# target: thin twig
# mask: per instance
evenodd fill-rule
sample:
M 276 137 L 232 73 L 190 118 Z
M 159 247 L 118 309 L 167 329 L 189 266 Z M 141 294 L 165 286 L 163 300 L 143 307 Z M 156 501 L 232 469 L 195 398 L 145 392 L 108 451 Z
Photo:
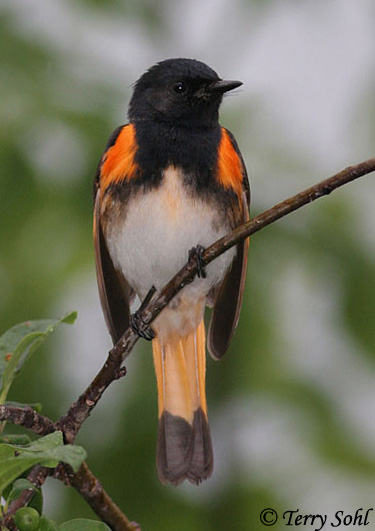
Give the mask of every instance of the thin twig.
M 5 405 L 0 405 L 0 421 L 7 421 L 17 425 L 20 425 L 33 432 L 40 435 L 46 435 L 52 433 L 58 429 L 54 423 L 48 418 L 37 413 L 35 410 L 28 406 L 24 407 L 11 406 Z

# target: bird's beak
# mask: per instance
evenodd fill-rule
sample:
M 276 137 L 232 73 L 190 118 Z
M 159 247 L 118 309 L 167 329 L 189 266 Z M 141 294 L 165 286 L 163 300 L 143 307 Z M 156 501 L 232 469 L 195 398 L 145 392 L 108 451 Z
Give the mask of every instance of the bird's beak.
M 222 94 L 237 88 L 243 84 L 241 81 L 233 80 L 218 80 L 210 84 L 208 88 L 211 92 L 220 93 Z

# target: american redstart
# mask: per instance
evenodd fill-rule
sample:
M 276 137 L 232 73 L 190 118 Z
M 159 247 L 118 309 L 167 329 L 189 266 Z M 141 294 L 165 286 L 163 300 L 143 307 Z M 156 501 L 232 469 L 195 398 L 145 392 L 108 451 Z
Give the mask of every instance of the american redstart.
M 98 284 L 102 307 L 110 334 L 115 344 L 130 324 L 141 335 L 152 340 L 154 362 L 157 380 L 159 417 L 157 448 L 157 470 L 161 483 L 179 485 L 185 478 L 196 485 L 211 476 L 213 468 L 213 451 L 207 415 L 205 384 L 205 327 L 203 318 L 206 305 L 213 308 L 207 341 L 210 354 L 215 359 L 220 359 L 226 351 L 237 324 L 243 296 L 247 261 L 248 239 L 226 252 L 204 268 L 200 267 L 201 250 L 249 219 L 250 191 L 244 162 L 233 135 L 218 123 L 218 112 L 224 93 L 240 86 L 242 82 L 222 80 L 215 71 L 202 62 L 190 59 L 169 59 L 152 66 L 135 84 L 128 112 L 129 123 L 117 128 L 111 136 L 99 164 L 95 181 L 94 233 Z M 152 328 L 144 329 L 128 309 L 136 294 L 143 301 L 153 285 L 159 291 L 188 260 L 189 253 L 195 253 L 198 264 L 198 276 L 181 290 L 154 322 Z

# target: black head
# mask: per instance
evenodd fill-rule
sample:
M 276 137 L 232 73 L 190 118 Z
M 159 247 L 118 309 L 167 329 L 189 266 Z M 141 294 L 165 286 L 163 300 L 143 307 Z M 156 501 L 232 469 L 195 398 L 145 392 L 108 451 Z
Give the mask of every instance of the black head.
M 148 121 L 166 122 L 174 125 L 208 127 L 216 125 L 218 121 L 218 111 L 224 93 L 241 85 L 241 81 L 223 81 L 216 72 L 202 62 L 191 59 L 168 59 L 153 66 L 136 82 L 129 108 L 129 118 L 131 122 Z

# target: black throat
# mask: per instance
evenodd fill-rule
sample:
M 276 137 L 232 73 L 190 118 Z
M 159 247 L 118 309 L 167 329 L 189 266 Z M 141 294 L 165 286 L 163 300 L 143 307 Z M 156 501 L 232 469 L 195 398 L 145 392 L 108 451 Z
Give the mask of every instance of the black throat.
M 181 168 L 186 176 L 187 184 L 194 184 L 197 190 L 202 190 L 212 185 L 217 162 L 218 147 L 221 137 L 221 128 L 218 123 L 210 127 L 194 127 L 184 126 L 151 120 L 135 122 L 137 147 L 136 161 L 141 170 L 140 181 L 148 187 L 154 187 L 160 184 L 164 169 L 171 165 Z

